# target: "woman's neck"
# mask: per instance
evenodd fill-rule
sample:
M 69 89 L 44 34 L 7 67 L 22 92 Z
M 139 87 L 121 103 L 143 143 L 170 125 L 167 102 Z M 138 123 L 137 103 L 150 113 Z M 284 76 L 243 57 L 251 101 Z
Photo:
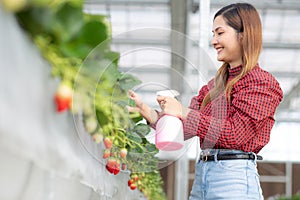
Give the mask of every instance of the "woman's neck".
M 230 69 L 233 69 L 242 65 L 241 63 L 239 64 L 229 64 Z

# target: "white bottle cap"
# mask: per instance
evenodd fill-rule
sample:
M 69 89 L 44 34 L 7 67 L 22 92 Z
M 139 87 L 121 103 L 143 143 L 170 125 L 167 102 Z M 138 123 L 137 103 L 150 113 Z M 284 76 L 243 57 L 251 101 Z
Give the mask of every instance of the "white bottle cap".
M 175 97 L 179 95 L 179 92 L 175 90 L 161 90 L 163 91 L 159 91 L 155 94 L 158 96 L 164 96 Z

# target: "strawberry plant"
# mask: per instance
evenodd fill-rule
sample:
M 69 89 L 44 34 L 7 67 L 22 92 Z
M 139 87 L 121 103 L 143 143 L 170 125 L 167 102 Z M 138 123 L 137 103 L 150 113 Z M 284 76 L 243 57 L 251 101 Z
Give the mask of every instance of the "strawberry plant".
M 159 200 L 167 199 L 162 189 L 162 179 L 158 171 L 158 159 L 155 155 L 159 152 L 154 144 L 149 143 L 145 137 L 151 131 L 148 126 L 140 122 L 142 118 L 138 113 L 127 113 L 126 105 L 133 103 L 127 98 L 127 91 L 142 82 L 139 79 L 127 73 L 123 73 L 118 69 L 119 53 L 111 51 L 110 46 L 111 27 L 105 16 L 87 14 L 82 12 L 83 6 L 83 0 L 41 0 L 12 1 L 0 0 L 7 3 L 20 3 L 20 5 L 6 5 L 7 9 L 14 12 L 19 23 L 32 39 L 39 49 L 44 58 L 51 64 L 53 77 L 59 78 L 61 82 L 54 97 L 55 109 L 59 112 L 69 110 L 74 114 L 82 113 L 85 129 L 96 143 L 103 143 L 103 154 L 99 156 L 104 160 L 107 171 L 112 174 L 117 175 L 123 170 L 132 173 L 128 185 L 132 190 L 137 189 L 143 192 L 148 199 Z

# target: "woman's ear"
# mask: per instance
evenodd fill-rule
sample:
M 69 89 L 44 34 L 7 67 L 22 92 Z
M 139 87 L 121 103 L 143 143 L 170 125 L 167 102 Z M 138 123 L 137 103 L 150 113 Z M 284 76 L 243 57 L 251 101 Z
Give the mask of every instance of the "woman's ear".
M 239 34 L 238 32 L 238 37 L 240 41 L 243 39 L 243 33 L 241 31 Z

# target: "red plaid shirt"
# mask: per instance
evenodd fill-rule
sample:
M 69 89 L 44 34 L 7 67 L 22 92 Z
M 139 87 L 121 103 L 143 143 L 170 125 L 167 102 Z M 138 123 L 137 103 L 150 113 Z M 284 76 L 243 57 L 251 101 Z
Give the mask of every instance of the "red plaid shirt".
M 185 136 L 185 140 L 195 136 L 200 137 L 200 145 L 201 149 L 213 148 L 220 149 L 234 149 L 257 153 L 269 142 L 271 130 L 275 122 L 274 117 L 275 111 L 283 97 L 282 91 L 279 84 L 271 74 L 263 70 L 257 65 L 254 69 L 249 72 L 234 85 L 231 94 L 231 101 L 229 104 L 226 100 L 225 95 L 221 95 L 221 97 L 210 102 L 204 109 L 200 111 L 201 104 L 205 96 L 213 86 L 213 80 L 201 88 L 198 95 L 192 98 L 189 108 L 192 109 L 189 113 L 186 120 L 183 121 Z M 229 76 L 228 81 L 237 75 L 241 69 L 241 66 L 229 70 Z

